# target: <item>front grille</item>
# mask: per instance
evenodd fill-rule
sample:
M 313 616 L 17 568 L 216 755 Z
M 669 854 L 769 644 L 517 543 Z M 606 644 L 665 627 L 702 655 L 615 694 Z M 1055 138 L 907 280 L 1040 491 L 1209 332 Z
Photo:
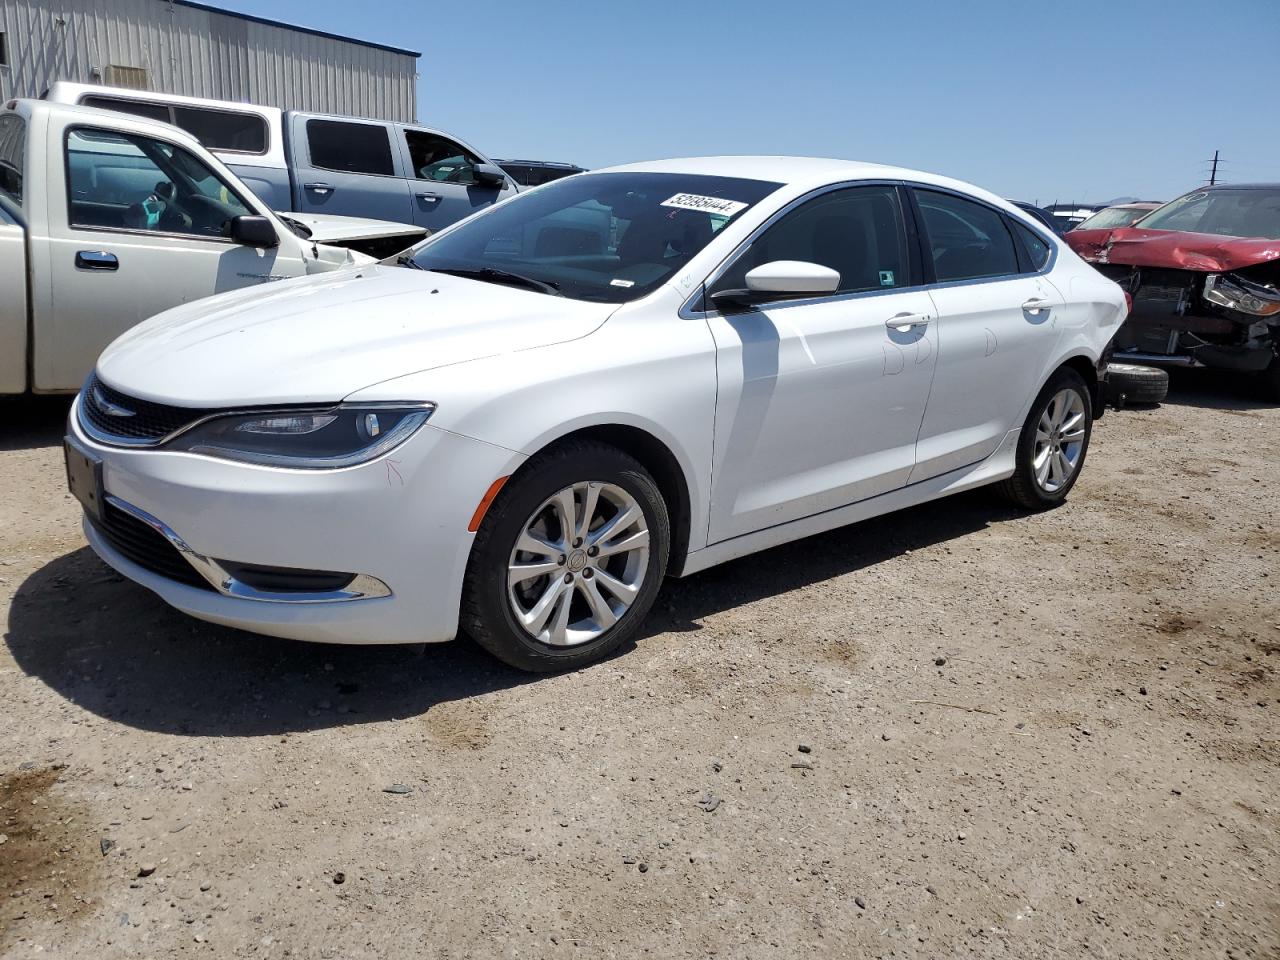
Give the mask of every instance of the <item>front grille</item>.
M 81 423 L 89 432 L 109 442 L 113 440 L 126 445 L 144 445 L 157 443 L 165 437 L 211 412 L 206 409 L 180 407 L 157 403 L 128 396 L 106 385 L 95 374 L 90 377 L 81 395 L 80 412 Z
M 115 550 L 131 561 L 153 573 L 192 586 L 213 590 L 212 585 L 200 575 L 164 535 L 149 525 L 108 502 L 104 506 L 101 521 L 93 521 L 94 527 Z

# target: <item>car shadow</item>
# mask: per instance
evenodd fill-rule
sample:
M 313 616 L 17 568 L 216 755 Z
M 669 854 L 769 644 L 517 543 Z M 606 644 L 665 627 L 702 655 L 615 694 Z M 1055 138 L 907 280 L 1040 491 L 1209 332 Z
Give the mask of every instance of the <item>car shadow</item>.
M 0 421 L 6 425 L 0 433 L 0 451 L 41 448 L 59 445 L 65 433 L 67 419 L 72 397 L 63 395 L 55 396 L 38 396 L 27 395 L 0 398 Z
M 1171 405 L 1241 411 L 1275 409 L 1280 404 L 1266 399 L 1261 377 L 1232 371 L 1206 368 L 1170 369 L 1169 393 L 1164 402 Z
M 328 646 L 268 638 L 197 621 L 170 608 L 149 591 L 117 575 L 85 547 L 47 563 L 19 585 L 10 608 L 6 641 L 17 666 L 86 711 L 136 728 L 182 735 L 221 736 L 267 735 L 418 716 L 438 705 L 532 682 L 539 678 L 508 669 L 467 640 L 424 647 Z M 814 537 L 733 562 L 689 578 L 667 582 L 641 638 L 668 631 L 697 631 L 706 616 L 870 566 L 902 553 L 961 536 L 1019 515 L 980 490 Z

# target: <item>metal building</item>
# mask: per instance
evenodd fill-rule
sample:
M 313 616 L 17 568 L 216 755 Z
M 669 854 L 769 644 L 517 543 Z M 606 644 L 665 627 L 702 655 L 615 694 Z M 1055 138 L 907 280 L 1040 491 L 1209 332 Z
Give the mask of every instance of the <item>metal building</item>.
M 13 97 L 38 97 L 57 80 L 125 86 L 195 96 L 254 102 L 275 107 L 403 121 L 416 121 L 417 52 L 226 11 L 190 0 L 0 0 L 0 101 Z

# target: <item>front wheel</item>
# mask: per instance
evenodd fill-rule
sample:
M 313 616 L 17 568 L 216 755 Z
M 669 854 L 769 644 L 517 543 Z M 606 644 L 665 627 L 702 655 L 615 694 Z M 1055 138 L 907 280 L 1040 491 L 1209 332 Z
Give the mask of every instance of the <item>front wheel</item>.
M 465 578 L 462 614 L 462 627 L 484 648 L 508 664 L 527 671 L 546 672 L 575 668 L 603 657 L 636 634 L 653 603 L 667 565 L 670 537 L 668 512 L 655 481 L 638 461 L 614 447 L 590 441 L 571 442 L 530 461 L 507 485 L 489 509 L 477 533 Z
M 1034 511 L 1048 509 L 1062 502 L 1076 481 L 1084 462 L 1091 436 L 1092 416 L 1090 393 L 1083 379 L 1073 370 L 1064 367 L 1054 374 L 1036 398 L 1020 435 L 1015 458 L 1015 473 L 1000 485 L 1001 493 L 1015 504 Z

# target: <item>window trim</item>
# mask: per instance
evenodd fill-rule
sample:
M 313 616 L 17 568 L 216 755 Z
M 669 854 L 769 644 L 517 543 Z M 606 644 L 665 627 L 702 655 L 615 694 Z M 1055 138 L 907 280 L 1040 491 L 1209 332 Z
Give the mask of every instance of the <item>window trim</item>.
M 30 126 L 25 116 L 16 112 L 9 112 L 4 114 L 5 117 L 13 117 L 21 129 L 21 141 L 23 154 L 21 161 L 24 165 L 23 169 L 18 171 L 21 182 L 20 186 L 21 194 L 16 200 L 6 191 L 4 196 L 0 199 L 8 206 L 20 211 L 24 209 L 29 192 L 27 186 L 27 173 L 25 166 L 25 152 L 28 146 L 31 133 Z
M 102 232 L 121 235 L 198 240 L 235 246 L 237 242 L 230 238 L 205 234 L 144 230 L 131 228 L 75 224 L 71 218 L 73 193 L 71 181 L 71 167 L 69 155 L 69 140 L 72 133 L 81 130 L 99 131 L 120 136 L 122 132 L 96 127 L 90 124 L 78 124 L 64 129 L 62 149 L 63 153 L 65 205 L 64 212 L 68 231 L 82 232 Z M 210 173 L 229 191 L 246 210 L 251 212 L 246 215 L 262 216 L 261 212 L 247 202 L 241 194 L 224 181 L 217 171 L 210 169 Z M 162 143 L 189 154 L 187 147 L 149 134 L 128 134 L 132 136 L 143 136 L 158 143 Z
M 375 121 L 371 122 L 354 119 L 336 119 L 329 117 L 307 117 L 303 125 L 303 131 L 307 146 L 308 162 L 312 168 L 335 173 L 367 177 L 380 177 L 390 179 L 406 179 L 397 172 L 396 147 L 392 135 L 394 131 L 387 124 Z M 388 153 L 392 167 L 392 172 L 388 174 L 376 173 L 324 166 L 314 160 L 310 135 L 310 125 L 317 122 L 380 128 L 388 136 Z
M 181 129 L 200 142 L 203 147 L 216 155 L 225 153 L 243 156 L 265 156 L 271 151 L 271 125 L 263 115 L 252 112 L 199 104 L 174 103 L 162 100 L 90 92 L 82 95 L 76 103 L 96 109 L 113 109 L 108 106 L 99 106 L 85 101 L 93 99 L 143 104 L 167 109 L 169 119 L 165 121 L 157 121 L 153 118 L 136 115 L 139 119 L 150 120 L 154 122 L 166 122 Z M 204 144 L 194 132 L 176 121 L 176 112 L 178 108 L 226 114 L 238 117 L 247 117 L 258 121 L 262 124 L 264 132 L 264 148 L 260 152 L 226 147 L 215 147 Z

